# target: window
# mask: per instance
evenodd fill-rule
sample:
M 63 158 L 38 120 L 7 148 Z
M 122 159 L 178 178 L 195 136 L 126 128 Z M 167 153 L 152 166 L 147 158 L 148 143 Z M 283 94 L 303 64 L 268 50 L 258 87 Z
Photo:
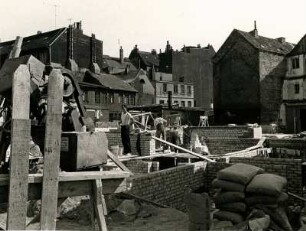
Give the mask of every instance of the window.
M 118 102 L 119 104 L 123 103 L 123 96 L 124 95 L 120 94 L 118 96 Z
M 181 106 L 184 107 L 185 107 L 185 101 L 181 101 Z
M 177 94 L 178 92 L 178 85 L 176 84 L 174 84 L 174 94 Z
M 174 104 L 178 105 L 178 101 L 176 100 L 175 99 Z
M 292 68 L 294 69 L 298 69 L 299 67 L 299 58 L 297 57 L 293 58 L 292 59 Z
M 135 96 L 133 95 L 131 95 L 130 103 L 131 105 L 135 105 Z
M 191 86 L 187 86 L 187 94 L 190 95 L 191 95 Z
M 184 85 L 180 85 L 181 90 L 181 94 L 183 94 L 184 96 L 185 92 L 185 86 Z
M 100 104 L 100 92 L 97 92 L 96 90 L 95 95 L 95 102 L 96 104 Z
M 128 105 L 129 104 L 128 100 L 129 102 L 128 97 L 128 95 L 124 95 L 123 98 L 124 96 L 124 104 Z
M 160 100 L 160 104 L 164 104 L 164 100 Z
M 188 107 L 192 107 L 192 102 L 190 101 L 188 101 Z
M 165 82 L 163 85 L 163 92 L 167 92 L 167 84 Z
M 160 81 L 162 81 L 163 80 L 161 75 L 160 77 Z
M 89 101 L 89 92 L 87 91 L 85 91 L 83 97 L 84 102 L 88 103 Z
M 299 84 L 295 84 L 294 87 L 295 90 L 295 94 L 299 94 L 300 90 L 300 85 Z
M 114 103 L 114 94 L 113 93 L 109 93 L 109 103 L 112 104 Z
M 179 77 L 179 82 L 184 82 L 184 77 Z

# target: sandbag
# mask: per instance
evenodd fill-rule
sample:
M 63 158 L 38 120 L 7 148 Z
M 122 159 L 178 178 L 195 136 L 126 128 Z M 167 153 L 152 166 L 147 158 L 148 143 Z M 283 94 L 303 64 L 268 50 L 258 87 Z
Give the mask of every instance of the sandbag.
M 275 205 L 282 204 L 288 200 L 288 196 L 286 193 L 282 192 L 278 197 L 274 196 L 264 195 L 257 194 L 249 195 L 246 196 L 245 201 L 248 206 L 251 206 L 255 204 L 271 205 Z
M 234 202 L 232 203 L 220 204 L 216 205 L 217 208 L 223 211 L 235 212 L 240 213 L 245 213 L 246 209 L 246 204 L 242 202 Z
M 267 174 L 269 173 L 265 174 L 256 175 L 247 186 L 246 188 L 246 192 L 249 193 L 267 195 L 279 197 L 279 196 L 287 185 L 287 181 L 286 178 L 273 174 Z
M 238 163 L 224 169 L 220 170 L 217 174 L 217 178 L 223 180 L 225 180 L 238 183 L 245 185 L 250 182 L 251 179 L 256 175 L 264 172 L 265 171 L 261 168 L 251 165 L 240 163 Z
M 243 202 L 245 199 L 245 193 L 241 192 L 227 192 L 221 191 L 222 192 L 218 192 L 215 196 L 214 199 L 215 204 L 220 204 L 236 202 Z
M 223 180 L 215 179 L 212 183 L 213 188 L 221 189 L 222 191 L 239 192 L 244 192 L 245 190 L 245 186 L 241 184 L 233 182 Z
M 244 221 L 244 217 L 241 214 L 232 212 L 224 211 L 220 211 L 222 210 L 215 212 L 213 216 L 217 219 L 221 221 L 230 221 L 234 224 L 238 224 Z
M 272 224 L 273 224 L 273 222 L 283 230 L 288 231 L 292 231 L 292 228 L 290 224 L 286 213 L 284 208 L 283 207 L 279 207 L 275 209 L 269 208 L 266 206 L 261 206 L 257 205 L 255 206 L 261 209 L 267 214 L 270 216 Z

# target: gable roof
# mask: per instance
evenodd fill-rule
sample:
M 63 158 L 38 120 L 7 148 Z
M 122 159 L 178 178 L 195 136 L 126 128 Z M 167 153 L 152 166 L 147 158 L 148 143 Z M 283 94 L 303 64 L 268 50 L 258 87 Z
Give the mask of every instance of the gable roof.
M 136 68 L 130 61 L 130 60 L 125 58 L 123 62 L 121 63 L 119 58 L 116 58 L 108 56 L 104 56 L 103 58 L 103 62 L 102 67 L 104 69 L 108 69 L 109 72 L 111 72 L 111 74 L 118 74 L 122 73 L 126 71 L 126 68 L 129 68 L 129 70 L 136 70 Z
M 61 34 L 65 32 L 67 28 L 61 28 L 59 29 L 58 29 L 39 34 L 33 35 L 26 37 L 23 38 L 23 41 L 21 49 L 23 51 L 35 49 L 40 48 L 47 47 L 50 45 L 59 38 Z M 9 54 L 14 44 L 15 40 L 11 40 L 6 42 L 0 43 L 0 53 L 3 54 Z
M 142 51 L 138 51 L 139 56 L 145 64 L 147 66 L 159 66 L 159 59 L 158 55 L 155 55 L 149 52 Z
M 89 83 L 87 82 L 89 82 L 87 78 L 86 79 L 87 74 L 99 82 L 98 83 L 105 87 L 109 88 L 107 89 L 126 91 L 133 92 L 137 92 L 137 90 L 130 85 L 119 78 L 113 75 L 107 74 L 95 74 L 89 71 L 87 71 L 83 80 L 83 82 Z
M 235 29 L 234 29 L 223 44 L 222 45 L 216 54 L 214 58 L 214 62 L 216 62 L 222 58 L 231 48 L 236 42 L 238 38 L 240 38 L 247 42 L 252 46 L 259 51 L 267 52 L 276 54 L 281 55 L 285 55 L 289 53 L 293 48 L 294 46 L 295 45 L 287 42 L 283 42 L 283 43 L 278 39 L 274 39 L 261 36 L 259 36 L 255 37 L 252 33 L 254 31 L 248 32 L 243 31 Z
M 288 56 L 292 56 L 302 54 L 306 54 L 306 33 L 298 43 L 288 55 Z
M 277 39 L 274 39 L 261 36 L 256 37 L 251 34 L 250 32 L 246 32 L 235 29 L 238 33 L 242 36 L 252 45 L 256 48 L 262 51 L 270 52 L 271 53 L 275 53 L 283 55 L 285 55 L 291 51 L 293 48 L 294 46 L 295 45 L 287 42 L 283 42 L 283 43 Z

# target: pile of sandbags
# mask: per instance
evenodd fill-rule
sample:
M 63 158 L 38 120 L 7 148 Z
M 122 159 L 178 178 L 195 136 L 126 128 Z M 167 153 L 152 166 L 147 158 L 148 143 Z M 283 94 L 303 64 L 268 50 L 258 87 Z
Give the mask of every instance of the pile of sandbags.
M 245 199 L 247 206 L 263 210 L 267 214 L 270 216 L 271 220 L 270 227 L 275 230 L 286 230 L 291 231 L 292 228 L 288 220 L 284 207 L 289 196 L 285 192 L 287 182 L 286 178 L 277 175 L 265 173 L 265 174 L 256 175 L 251 181 L 246 188 L 246 199 Z
M 256 175 L 264 172 L 264 170 L 255 166 L 239 163 L 232 166 L 219 171 L 217 174 L 217 178 L 213 181 L 212 186 L 219 191 L 214 195 L 214 200 L 216 208 L 220 210 L 214 213 L 214 218 L 223 221 L 230 221 L 234 224 L 242 223 L 245 219 L 247 208 L 245 201 L 245 189 L 247 185 L 252 179 Z

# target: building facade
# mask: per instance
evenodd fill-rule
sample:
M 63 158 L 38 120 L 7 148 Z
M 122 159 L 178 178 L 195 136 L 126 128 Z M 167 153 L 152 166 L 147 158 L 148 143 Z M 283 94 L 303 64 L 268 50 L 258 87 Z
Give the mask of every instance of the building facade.
M 293 45 L 286 42 L 284 38 L 273 39 L 259 36 L 256 26 L 254 30 L 250 32 L 246 32 L 234 29 L 218 51 L 214 58 L 214 100 L 215 122 L 219 124 L 234 123 L 238 124 L 253 123 L 269 124 L 277 122 L 280 117 L 280 108 L 282 101 L 282 89 L 283 81 L 286 71 L 286 64 L 285 55 L 292 51 Z
M 206 47 L 196 46 L 184 46 L 181 51 L 174 51 L 168 40 L 167 42 L 166 48 L 164 53 L 159 54 L 160 59 L 160 63 L 159 67 L 161 72 L 168 73 L 172 73 L 173 77 L 173 81 L 178 82 L 192 83 L 194 86 L 194 106 L 201 107 L 206 110 L 210 110 L 212 106 L 213 98 L 213 64 L 212 59 L 215 54 L 214 48 L 210 45 Z
M 288 132 L 293 133 L 297 133 L 302 131 L 306 131 L 306 67 L 306 34 L 298 43 L 295 47 L 287 56 L 287 70 L 283 86 L 283 104 L 281 108 L 282 124 L 286 126 Z
M 194 88 L 193 84 L 190 83 L 180 82 L 173 81 L 173 76 L 169 73 L 155 72 L 154 77 L 153 83 L 155 88 L 155 103 L 158 104 L 164 105 L 168 105 L 168 101 L 170 97 L 171 103 L 171 105 L 173 105 L 181 107 L 194 107 Z M 169 95 L 169 91 L 170 93 L 171 91 L 170 96 Z

